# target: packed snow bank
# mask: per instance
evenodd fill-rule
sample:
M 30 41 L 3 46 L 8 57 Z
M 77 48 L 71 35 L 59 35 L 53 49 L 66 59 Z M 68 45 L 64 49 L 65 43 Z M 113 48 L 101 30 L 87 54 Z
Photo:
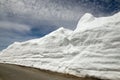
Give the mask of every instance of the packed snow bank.
M 78 23 L 77 28 L 74 30 L 77 32 L 86 30 L 95 28 L 100 27 L 107 26 L 105 27 L 109 26 L 107 27 L 111 26 L 118 27 L 120 25 L 119 21 L 120 23 L 120 12 L 112 16 L 108 17 L 103 17 L 97 18 L 92 15 L 88 13 L 87 13 L 82 17 Z
M 83 76 L 87 75 L 94 76 L 106 79 L 119 80 L 120 80 L 120 13 L 118 13 L 112 16 L 108 17 L 95 18 L 95 17 L 88 13 L 83 16 L 79 22 L 75 31 L 72 31 L 67 29 L 61 28 L 49 34 L 42 38 L 38 39 L 31 40 L 24 42 L 16 42 L 8 47 L 7 49 L 3 50 L 0 54 L 0 62 L 7 63 L 23 65 L 28 66 L 55 71 L 59 72 L 72 74 L 78 76 Z

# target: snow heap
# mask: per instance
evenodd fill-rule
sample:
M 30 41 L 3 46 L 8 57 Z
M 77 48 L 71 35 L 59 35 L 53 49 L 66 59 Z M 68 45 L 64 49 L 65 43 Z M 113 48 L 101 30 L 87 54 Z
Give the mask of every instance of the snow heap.
M 78 23 L 77 28 L 73 31 L 63 28 L 61 28 L 39 39 L 35 39 L 23 42 L 16 42 L 11 45 L 0 53 L 0 62 L 7 63 L 16 64 L 34 67 L 53 71 L 72 74 L 78 76 L 83 76 L 87 75 L 94 76 L 106 79 L 119 80 L 120 80 L 120 12 L 110 17 L 103 17 L 97 18 L 92 15 L 88 13 L 83 16 Z

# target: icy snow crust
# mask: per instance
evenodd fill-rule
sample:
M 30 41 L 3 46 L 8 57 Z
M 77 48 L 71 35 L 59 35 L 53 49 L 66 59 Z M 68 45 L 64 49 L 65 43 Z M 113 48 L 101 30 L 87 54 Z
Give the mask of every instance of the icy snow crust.
M 30 40 L 25 42 L 16 42 L 8 47 L 7 49 L 3 50 L 0 54 L 0 62 L 6 63 L 17 64 L 21 65 L 30 66 L 43 69 L 59 72 L 72 74 L 78 76 L 83 76 L 87 75 L 94 76 L 106 79 L 119 80 L 120 80 L 120 12 L 112 16 L 108 17 L 95 18 L 94 16 L 88 13 L 83 16 L 79 22 L 76 29 L 73 31 L 67 29 L 61 28 L 39 39 Z

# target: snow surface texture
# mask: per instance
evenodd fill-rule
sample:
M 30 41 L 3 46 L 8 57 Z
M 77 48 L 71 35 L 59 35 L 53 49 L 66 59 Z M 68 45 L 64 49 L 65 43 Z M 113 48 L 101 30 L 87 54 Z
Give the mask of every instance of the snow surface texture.
M 119 80 L 120 80 L 120 12 L 110 17 L 103 17 L 97 18 L 87 12 L 80 20 L 78 24 L 76 29 L 73 31 L 67 29 L 61 28 L 39 39 L 30 40 L 25 42 L 16 42 L 8 47 L 7 49 L 3 50 L 0 54 L 0 62 L 6 63 L 17 64 L 21 65 L 30 66 L 43 69 L 59 72 L 72 74 L 78 76 L 83 76 L 87 75 L 94 76 L 106 79 Z

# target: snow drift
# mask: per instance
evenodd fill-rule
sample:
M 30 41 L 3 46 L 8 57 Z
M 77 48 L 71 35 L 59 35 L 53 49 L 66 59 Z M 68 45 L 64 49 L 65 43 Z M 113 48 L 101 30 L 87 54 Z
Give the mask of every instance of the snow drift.
M 78 23 L 77 28 L 73 31 L 63 28 L 61 28 L 39 39 L 35 39 L 23 42 L 16 42 L 11 45 L 0 53 L 0 62 L 3 63 L 19 64 L 20 65 L 30 66 L 38 68 L 45 69 L 58 72 L 72 74 L 78 76 L 84 76 L 86 75 L 99 77 L 105 79 L 120 80 L 120 12 L 110 17 L 103 17 L 97 18 L 92 15 L 88 13 L 87 13 L 82 17 Z

